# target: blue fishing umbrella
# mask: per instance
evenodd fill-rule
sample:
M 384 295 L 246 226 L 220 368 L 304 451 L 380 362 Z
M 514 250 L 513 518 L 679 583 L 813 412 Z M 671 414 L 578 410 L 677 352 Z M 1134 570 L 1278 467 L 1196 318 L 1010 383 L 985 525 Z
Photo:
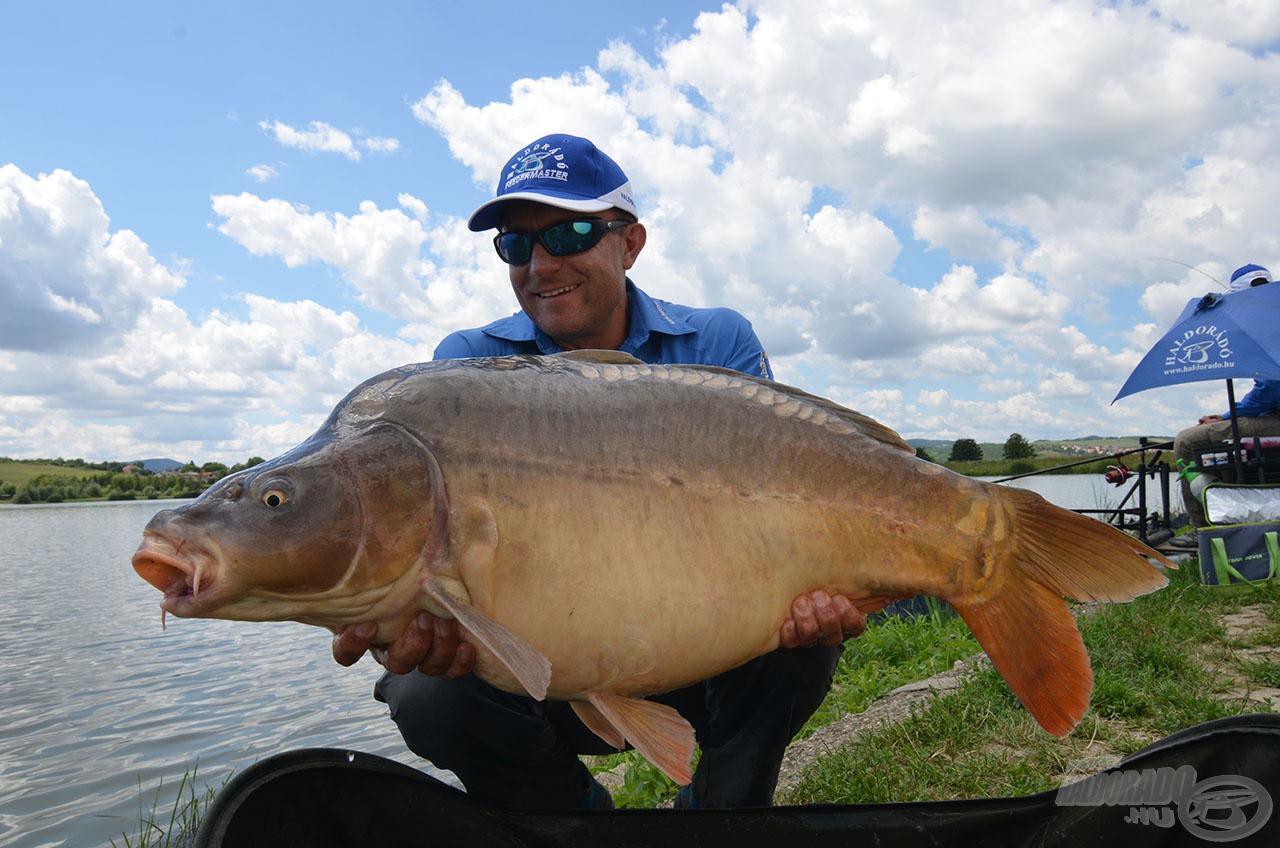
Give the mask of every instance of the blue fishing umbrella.
M 1170 328 L 1144 356 L 1112 401 L 1148 389 L 1199 381 L 1237 378 L 1280 379 L 1280 284 L 1267 284 L 1228 294 L 1211 293 L 1191 300 Z
M 1239 448 L 1240 440 L 1232 378 L 1250 378 L 1268 380 L 1280 379 L 1280 284 L 1272 283 L 1226 294 L 1212 293 L 1191 300 L 1170 328 L 1142 359 L 1112 401 L 1144 390 L 1186 383 L 1222 379 L 1226 381 L 1234 444 Z M 1241 451 L 1233 451 L 1238 474 L 1243 479 Z

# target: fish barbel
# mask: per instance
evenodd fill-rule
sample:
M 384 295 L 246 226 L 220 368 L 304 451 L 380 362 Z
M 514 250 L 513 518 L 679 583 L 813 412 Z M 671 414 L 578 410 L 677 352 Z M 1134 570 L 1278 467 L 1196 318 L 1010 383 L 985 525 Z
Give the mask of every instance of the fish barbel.
M 974 481 L 922 460 L 892 431 L 859 413 L 785 385 L 706 366 L 648 365 L 616 352 L 584 351 L 571 354 L 443 361 L 407 366 L 378 375 L 351 391 L 312 438 L 278 458 L 226 477 L 189 505 L 159 513 L 146 528 L 132 567 L 165 595 L 161 609 L 180 617 L 299 621 L 331 628 L 354 622 L 377 621 L 379 642 L 391 642 L 422 609 L 455 619 L 477 650 L 476 674 L 505 691 L 569 701 L 588 727 L 619 748 L 629 742 L 677 782 L 688 783 L 694 739 L 689 725 L 674 709 L 642 698 L 710 678 L 778 647 L 780 628 L 795 597 L 820 589 L 847 597 L 864 613 L 921 593 L 954 605 L 1017 697 L 1048 732 L 1065 736 L 1085 713 L 1093 683 L 1088 658 L 1066 601 L 1125 601 L 1167 582 L 1150 560 L 1169 561 L 1117 529 L 1050 504 L 1034 493 Z

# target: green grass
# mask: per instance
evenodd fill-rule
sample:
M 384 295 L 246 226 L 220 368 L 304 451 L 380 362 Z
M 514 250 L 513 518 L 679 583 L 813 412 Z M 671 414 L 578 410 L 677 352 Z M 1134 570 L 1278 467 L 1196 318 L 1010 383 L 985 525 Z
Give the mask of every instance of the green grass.
M 981 649 L 961 619 L 953 615 L 935 614 L 910 618 L 873 619 L 866 632 L 848 645 L 838 667 L 831 691 L 820 708 L 801 731 L 797 738 L 808 736 L 817 728 L 850 713 L 863 711 L 875 700 L 899 687 L 948 670 L 958 661 L 972 656 Z
M 1170 587 L 1127 604 L 1103 605 L 1081 619 L 1081 630 L 1092 659 L 1095 683 L 1090 712 L 1071 734 L 1061 740 L 1042 732 L 992 668 L 985 667 L 956 692 L 931 701 L 902 723 L 859 736 L 840 754 L 817 761 L 806 770 L 788 803 L 859 803 L 992 797 L 1027 794 L 1059 786 L 1063 777 L 1100 742 L 1117 755 L 1125 756 L 1176 730 L 1219 717 L 1258 711 L 1260 705 L 1221 697 L 1233 685 L 1223 670 L 1230 666 L 1233 646 L 1214 619 L 1247 603 L 1266 602 L 1271 619 L 1280 614 L 1280 586 L 1272 585 L 1243 593 L 1200 587 L 1193 562 L 1173 575 Z M 1248 680 L 1260 686 L 1280 675 L 1280 663 L 1256 662 L 1247 665 Z

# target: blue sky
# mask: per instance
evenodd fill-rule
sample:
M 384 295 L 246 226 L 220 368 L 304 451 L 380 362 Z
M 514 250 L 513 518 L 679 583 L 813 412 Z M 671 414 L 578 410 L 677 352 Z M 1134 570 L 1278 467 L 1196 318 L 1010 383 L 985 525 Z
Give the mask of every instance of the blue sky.
M 1273 2 L 878 2 L 762 0 L 735 4 L 658 2 L 563 9 L 512 3 L 5 4 L 0 94 L 0 455 L 222 459 L 278 453 L 306 437 L 347 389 L 381 369 L 428 356 L 443 333 L 510 313 L 517 305 L 486 237 L 466 233 L 464 219 L 491 192 L 501 161 L 529 140 L 556 129 L 591 136 L 625 167 L 637 188 L 651 239 L 632 276 L 650 294 L 684 303 L 735 306 L 754 322 L 782 379 L 867 412 L 909 437 L 1067 438 L 1089 434 L 1168 434 L 1225 403 L 1220 383 L 1152 391 L 1108 405 L 1127 373 L 1184 304 L 1246 261 L 1280 267 L 1280 242 L 1270 224 L 1279 187 L 1280 13 Z

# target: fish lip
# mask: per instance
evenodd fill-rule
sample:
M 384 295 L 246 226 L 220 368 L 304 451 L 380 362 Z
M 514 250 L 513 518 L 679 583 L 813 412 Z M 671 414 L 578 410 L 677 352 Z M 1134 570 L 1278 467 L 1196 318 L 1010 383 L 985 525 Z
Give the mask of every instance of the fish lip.
M 160 606 L 163 611 L 182 617 L 190 617 L 215 604 L 218 592 L 215 584 L 216 572 L 209 557 L 185 540 L 176 542 L 162 534 L 148 531 L 131 561 L 134 570 L 148 583 L 165 594 Z

